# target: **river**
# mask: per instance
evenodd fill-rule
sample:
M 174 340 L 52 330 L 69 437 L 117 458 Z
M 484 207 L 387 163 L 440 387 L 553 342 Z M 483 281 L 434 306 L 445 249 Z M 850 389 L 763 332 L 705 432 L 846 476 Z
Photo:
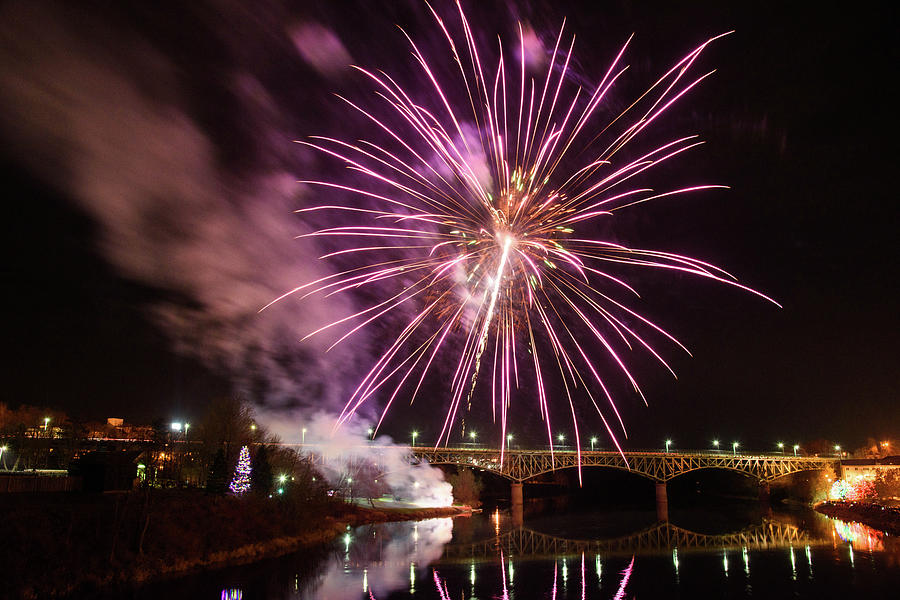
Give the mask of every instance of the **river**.
M 768 598 L 900 598 L 900 539 L 865 526 L 831 519 L 806 508 L 762 512 L 757 505 L 734 503 L 722 507 L 671 511 L 669 523 L 656 523 L 654 512 L 620 510 L 540 511 L 525 518 L 523 526 L 513 523 L 509 513 L 498 509 L 469 517 L 362 526 L 349 531 L 327 548 L 150 585 L 130 594 L 135 598 L 242 600 L 459 599 L 527 599 Z

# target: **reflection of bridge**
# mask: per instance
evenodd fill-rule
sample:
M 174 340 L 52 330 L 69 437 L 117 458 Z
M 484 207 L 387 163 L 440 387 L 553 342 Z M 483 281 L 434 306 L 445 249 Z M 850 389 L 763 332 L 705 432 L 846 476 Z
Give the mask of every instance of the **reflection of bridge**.
M 765 518 L 762 524 L 729 534 L 711 535 L 694 532 L 663 522 L 629 535 L 611 539 L 593 540 L 571 540 L 545 534 L 519 527 L 494 538 L 471 544 L 448 545 L 444 549 L 443 559 L 496 558 L 501 550 L 508 556 L 522 558 L 529 557 L 579 555 L 584 552 L 591 554 L 664 552 L 676 548 L 680 550 L 701 549 L 768 549 L 815 543 L 806 532 L 792 525 Z
M 680 475 L 701 469 L 722 469 L 737 472 L 756 479 L 761 483 L 761 495 L 768 495 L 768 481 L 802 471 L 834 469 L 836 474 L 840 474 L 840 460 L 836 458 L 759 454 L 742 454 L 721 452 L 637 452 L 583 451 L 579 453 L 574 451 L 524 450 L 507 450 L 501 461 L 500 450 L 474 447 L 453 448 L 413 447 L 412 451 L 414 459 L 425 460 L 430 464 L 443 464 L 470 467 L 492 472 L 511 480 L 511 496 L 513 508 L 521 507 L 523 500 L 522 482 L 555 470 L 578 467 L 603 467 L 624 470 L 656 481 L 657 510 L 660 520 L 668 520 L 666 482 Z

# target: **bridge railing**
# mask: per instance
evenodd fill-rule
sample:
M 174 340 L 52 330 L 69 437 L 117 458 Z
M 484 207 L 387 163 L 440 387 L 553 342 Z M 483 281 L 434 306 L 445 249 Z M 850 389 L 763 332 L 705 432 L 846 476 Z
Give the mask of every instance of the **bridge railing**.
M 624 453 L 628 455 L 644 455 L 661 456 L 672 455 L 676 456 L 731 457 L 755 458 L 757 457 L 795 459 L 810 458 L 836 459 L 841 457 L 836 453 L 814 454 L 783 452 L 738 451 L 707 449 L 672 450 L 668 451 L 657 449 L 625 449 Z M 424 453 L 445 451 L 458 452 L 474 452 L 488 454 L 494 454 L 499 453 L 500 449 L 492 445 L 467 443 L 447 447 L 419 446 L 412 447 L 411 451 Z M 562 454 L 574 454 L 578 451 L 574 446 L 569 445 L 553 446 L 545 445 L 526 448 L 514 446 L 504 449 L 505 453 L 516 454 L 528 454 L 550 452 Z M 619 454 L 618 450 L 581 448 L 581 454 Z

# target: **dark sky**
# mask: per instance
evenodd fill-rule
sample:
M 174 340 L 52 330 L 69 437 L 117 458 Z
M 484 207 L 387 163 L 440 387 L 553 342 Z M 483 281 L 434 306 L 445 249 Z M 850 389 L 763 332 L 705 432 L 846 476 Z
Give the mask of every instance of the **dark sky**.
M 349 61 L 409 76 L 412 61 L 397 22 L 436 54 L 440 40 L 420 2 L 265 2 L 78 3 L 6 2 L 0 8 L 0 153 L 7 200 L 4 223 L 7 354 L 2 402 L 54 407 L 81 418 L 196 418 L 210 398 L 237 387 L 259 403 L 332 407 L 371 356 L 366 336 L 342 353 L 324 358 L 319 345 L 300 345 L 298 332 L 335 307 L 286 306 L 281 312 L 259 317 L 255 309 L 318 271 L 312 249 L 292 239 L 300 226 L 290 212 L 307 201 L 295 181 L 325 167 L 291 141 L 313 134 L 359 135 L 331 91 L 361 98 L 369 89 L 344 66 Z M 576 37 L 574 69 L 585 81 L 598 78 L 628 34 L 637 34 L 625 59 L 634 77 L 612 99 L 623 102 L 695 45 L 715 34 L 736 30 L 705 53 L 701 68 L 719 69 L 660 124 L 660 135 L 699 134 L 708 144 L 660 175 L 672 181 L 727 183 L 732 189 L 646 205 L 622 221 L 622 238 L 712 261 L 782 303 L 782 310 L 735 289 L 684 277 L 638 276 L 642 311 L 667 327 L 692 350 L 693 359 L 666 348 L 680 379 L 676 382 L 640 355 L 633 362 L 648 395 L 649 409 L 625 392 L 620 399 L 631 448 L 656 446 L 668 436 L 680 447 L 703 447 L 713 436 L 759 449 L 824 437 L 854 448 L 870 437 L 900 437 L 900 331 L 897 246 L 898 207 L 892 179 L 897 154 L 890 131 L 895 129 L 896 14 L 881 3 L 817 3 L 812 9 L 754 2 L 633 3 L 629 2 L 465 3 L 470 18 L 486 36 L 510 33 L 520 19 L 550 43 L 564 15 Z M 386 423 L 401 438 L 411 426 L 435 436 L 439 398 L 429 397 Z M 512 426 L 534 432 L 541 424 L 525 408 Z M 582 430 L 601 432 L 595 419 L 584 417 Z

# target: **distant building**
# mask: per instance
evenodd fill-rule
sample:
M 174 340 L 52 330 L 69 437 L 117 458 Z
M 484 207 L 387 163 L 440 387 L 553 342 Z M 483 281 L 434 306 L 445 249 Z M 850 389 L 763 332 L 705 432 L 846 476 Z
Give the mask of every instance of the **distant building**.
M 112 418 L 112 417 L 107 419 L 107 425 L 113 427 L 121 427 L 124 423 L 124 419 L 120 418 Z
M 857 478 L 875 478 L 878 474 L 882 474 L 892 470 L 900 469 L 900 456 L 891 456 L 883 458 L 849 459 L 845 459 L 841 462 L 844 480 L 853 480 Z

